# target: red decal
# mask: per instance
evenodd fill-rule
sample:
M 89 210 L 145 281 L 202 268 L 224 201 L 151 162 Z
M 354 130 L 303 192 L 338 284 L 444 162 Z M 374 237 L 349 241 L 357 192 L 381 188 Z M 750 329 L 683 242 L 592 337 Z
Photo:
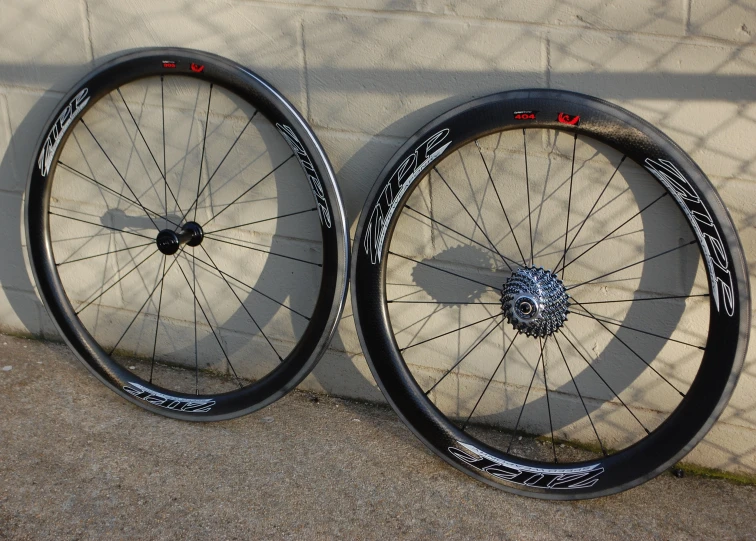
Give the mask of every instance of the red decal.
M 204 69 L 204 65 L 200 65 L 193 63 L 191 63 L 191 70 L 196 73 L 201 73 Z
M 558 121 L 565 124 L 572 125 L 578 125 L 580 120 L 580 116 L 574 116 L 563 113 L 558 113 Z
M 162 63 L 164 68 L 176 68 L 176 63 L 173 61 L 164 60 Z
M 538 111 L 516 111 L 513 113 L 516 120 L 536 120 L 536 115 Z

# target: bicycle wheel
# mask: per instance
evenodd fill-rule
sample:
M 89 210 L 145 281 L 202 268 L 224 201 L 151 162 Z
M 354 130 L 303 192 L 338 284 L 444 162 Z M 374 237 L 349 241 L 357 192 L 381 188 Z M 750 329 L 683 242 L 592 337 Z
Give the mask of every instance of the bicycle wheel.
M 372 370 L 386 398 L 416 436 L 448 463 L 483 482 L 520 494 L 549 499 L 580 499 L 610 494 L 635 486 L 668 468 L 702 438 L 722 410 L 735 384 L 746 350 L 750 309 L 743 253 L 729 215 L 707 178 L 683 151 L 659 131 L 631 113 L 597 98 L 557 90 L 526 90 L 496 94 L 464 104 L 435 119 L 407 141 L 383 170 L 363 209 L 353 253 L 353 294 L 360 338 Z
M 212 54 L 177 48 L 139 50 L 112 60 L 85 77 L 63 99 L 42 134 L 32 167 L 26 195 L 27 241 L 31 264 L 42 300 L 65 341 L 98 378 L 125 399 L 156 413 L 187 420 L 220 420 L 249 413 L 281 397 L 305 377 L 324 352 L 338 322 L 346 294 L 346 265 L 349 249 L 343 207 L 332 169 L 314 134 L 290 103 L 263 79 L 239 65 Z

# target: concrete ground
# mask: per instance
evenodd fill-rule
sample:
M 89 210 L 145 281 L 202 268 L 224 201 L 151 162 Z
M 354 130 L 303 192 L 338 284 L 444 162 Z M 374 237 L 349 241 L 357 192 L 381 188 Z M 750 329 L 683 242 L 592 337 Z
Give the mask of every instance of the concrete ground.
M 144 411 L 124 401 L 96 381 L 63 345 L 0 336 L 0 539 L 439 539 L 755 539 L 756 487 L 689 476 L 679 479 L 667 474 L 621 495 L 579 503 L 554 503 L 523 498 L 492 489 L 461 474 L 430 454 L 388 409 L 296 392 L 266 409 L 237 420 L 208 424 L 194 424 L 166 419 Z

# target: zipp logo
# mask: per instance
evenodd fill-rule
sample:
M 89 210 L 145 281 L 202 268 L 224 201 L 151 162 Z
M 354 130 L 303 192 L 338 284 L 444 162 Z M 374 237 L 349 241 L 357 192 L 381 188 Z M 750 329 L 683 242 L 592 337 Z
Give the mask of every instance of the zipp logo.
M 667 160 L 661 159 L 655 160 L 648 158 L 644 161 L 646 169 L 654 175 L 660 182 L 666 186 L 682 208 L 695 232 L 704 255 L 710 276 L 712 287 L 711 293 L 718 312 L 722 307 L 728 315 L 733 316 L 735 309 L 735 298 L 732 275 L 729 269 L 729 261 L 724 249 L 724 244 L 721 239 L 721 234 L 713 220 L 709 211 L 693 187 L 674 164 Z
M 42 176 L 46 176 L 49 172 L 53 157 L 63 136 L 77 115 L 79 114 L 89 101 L 88 89 L 84 88 L 73 98 L 60 114 L 53 125 L 44 143 L 37 162 Z
M 175 411 L 188 412 L 193 413 L 208 412 L 216 402 L 211 399 L 189 399 L 172 396 L 152 391 L 141 385 L 131 382 L 123 386 L 123 390 L 135 397 L 157 406 Z
M 205 66 L 203 65 L 199 65 L 195 63 L 191 63 L 190 66 L 191 70 L 196 73 L 200 73 L 204 70 Z
M 319 216 L 322 224 L 329 228 L 332 224 L 327 202 L 321 182 L 313 165 L 310 157 L 291 127 L 277 123 L 276 127 L 292 149 L 297 157 L 309 180 L 312 191 L 315 197 L 319 212 Z
M 365 252 L 370 255 L 372 264 L 380 262 L 383 244 L 386 232 L 392 216 L 400 199 L 412 183 L 430 163 L 443 153 L 451 143 L 448 139 L 450 129 L 442 129 L 419 144 L 416 148 L 396 169 L 383 189 L 366 225 L 364 248 Z
M 458 441 L 459 447 L 449 447 L 448 450 L 451 455 L 462 462 L 493 476 L 503 480 L 522 485 L 556 490 L 561 489 L 574 489 L 591 487 L 599 481 L 599 476 L 606 470 L 598 463 L 584 467 L 555 469 L 525 466 L 497 458 L 471 445 Z

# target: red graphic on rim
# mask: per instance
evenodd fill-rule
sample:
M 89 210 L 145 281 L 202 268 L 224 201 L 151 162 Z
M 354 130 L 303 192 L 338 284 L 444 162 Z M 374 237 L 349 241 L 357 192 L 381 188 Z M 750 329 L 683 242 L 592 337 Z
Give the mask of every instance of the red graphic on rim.
M 203 65 L 199 65 L 195 63 L 191 63 L 191 65 L 190 66 L 192 71 L 196 73 L 201 73 L 204 69 L 205 66 Z
M 538 111 L 534 111 L 530 110 L 531 111 L 514 111 L 514 119 L 519 120 L 536 120 L 536 115 Z
M 575 126 L 579 124 L 580 118 L 578 115 L 570 115 L 563 113 L 558 113 L 558 121 L 561 123 Z
M 176 68 L 176 63 L 175 61 L 163 60 L 162 63 L 164 68 Z

